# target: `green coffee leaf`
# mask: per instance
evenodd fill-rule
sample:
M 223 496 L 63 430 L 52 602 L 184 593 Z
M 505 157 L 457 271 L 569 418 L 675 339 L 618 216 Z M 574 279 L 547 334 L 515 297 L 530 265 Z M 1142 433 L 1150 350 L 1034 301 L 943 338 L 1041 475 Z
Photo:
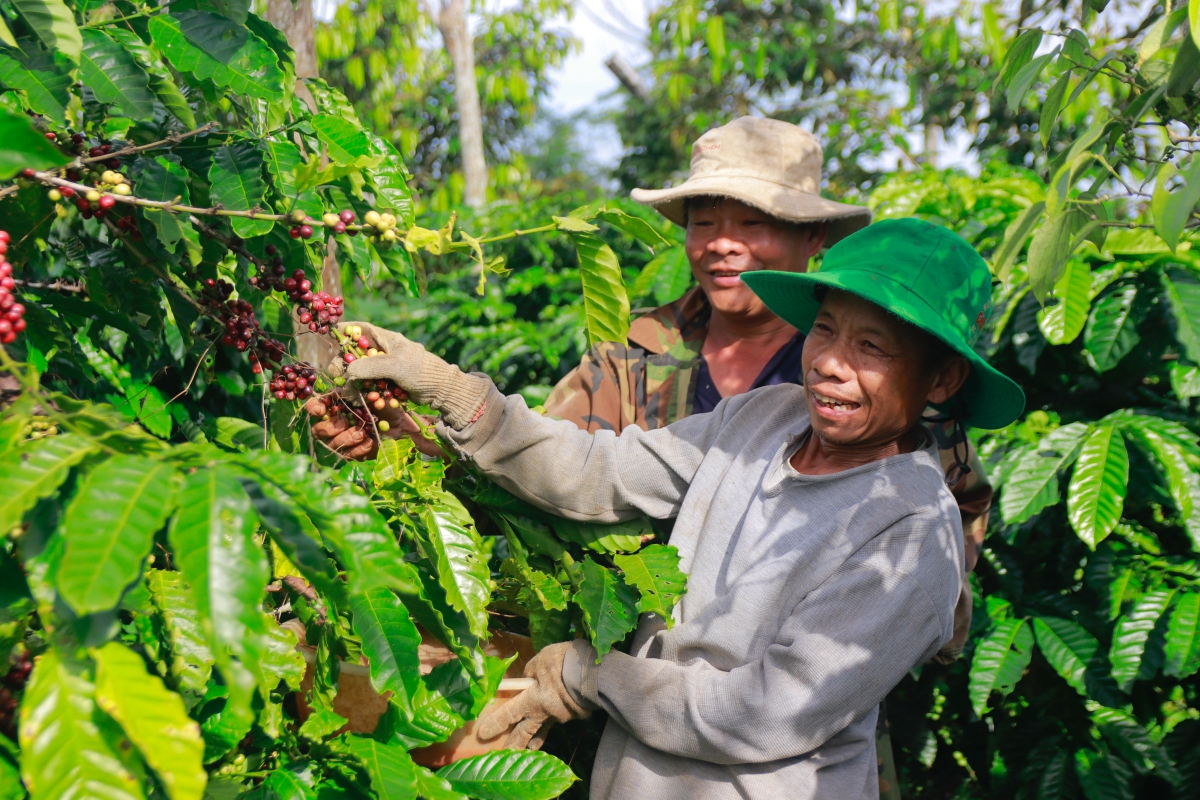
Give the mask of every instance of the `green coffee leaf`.
M 1192 516 L 1195 506 L 1193 502 L 1193 490 L 1197 480 L 1189 464 L 1186 451 L 1170 438 L 1155 430 L 1142 418 L 1124 425 L 1123 429 L 1130 435 L 1133 442 L 1149 455 L 1160 469 L 1166 480 L 1167 487 L 1180 514 L 1185 520 Z
M 420 680 L 420 661 L 418 650 L 421 643 L 421 636 L 405 607 L 390 589 L 376 588 L 350 597 L 350 607 L 353 614 L 353 629 L 362 641 L 363 653 L 369 658 L 371 683 L 374 689 L 381 694 L 387 691 L 393 692 L 391 702 L 399 707 L 406 715 L 411 714 L 411 698 L 417 693 Z
M 66 113 L 66 107 L 70 100 L 70 88 L 73 82 L 69 69 L 70 65 L 64 57 L 56 57 L 51 53 L 40 51 L 35 43 L 23 39 L 28 53 L 20 57 L 17 51 L 10 51 L 0 47 L 0 82 L 9 88 L 25 92 L 30 108 L 55 120 L 62 120 Z
M 327 599 L 336 605 L 344 604 L 346 597 L 345 583 L 338 577 L 336 564 L 326 554 L 322 546 L 320 534 L 306 516 L 287 501 L 287 497 L 275 484 L 260 482 L 248 477 L 239 477 L 240 481 L 256 512 L 262 525 L 270 534 L 272 539 L 305 579 Z
M 1178 784 L 1182 777 L 1165 750 L 1153 740 L 1147 731 L 1132 714 L 1125 710 L 1113 708 L 1100 708 L 1093 712 L 1092 719 L 1110 745 L 1128 761 L 1139 774 L 1155 773 L 1172 784 Z
M 147 571 L 147 585 L 164 630 L 170 657 L 165 659 L 172 682 L 180 689 L 196 695 L 204 695 L 214 662 L 203 620 L 179 571 L 151 569 Z
M 103 797 L 107 800 L 140 800 L 143 796 L 138 779 L 125 768 L 112 742 L 96 724 L 95 687 L 88 679 L 81 665 L 65 662 L 54 647 L 38 656 L 19 708 L 19 728 L 22 778 L 33 800 L 72 797 Z
M 1043 655 L 1055 670 L 1082 696 L 1087 696 L 1087 689 L 1084 678 L 1088 666 L 1098 650 L 1098 641 L 1079 624 L 1068 620 L 1052 617 L 1037 617 L 1033 621 L 1037 644 Z
M 1048 342 L 1055 345 L 1069 344 L 1083 331 L 1091 305 L 1091 292 L 1092 277 L 1089 264 L 1082 259 L 1076 258 L 1067 261 L 1060 277 L 1054 288 L 1053 297 L 1059 301 L 1055 305 L 1043 308 L 1038 313 L 1038 325 Z
M 557 518 L 552 520 L 552 526 L 561 539 L 580 545 L 594 552 L 609 554 L 637 551 L 641 546 L 641 536 L 653 532 L 644 517 L 613 524 L 597 524 Z
M 1102 425 L 1091 431 L 1081 448 L 1069 486 L 1067 501 L 1068 517 L 1078 536 L 1093 549 L 1111 532 L 1120 519 L 1127 488 L 1129 473 L 1128 457 L 1123 438 L 1113 425 Z
M 182 165 L 163 156 L 138 159 L 138 196 L 148 200 L 190 204 L 187 171 Z M 191 226 L 174 214 L 166 211 L 144 208 L 143 212 L 148 220 L 155 226 L 160 241 L 169 252 L 174 253 L 178 242 L 184 238 L 195 238 L 198 245 L 199 240 Z
M 64 600 L 80 615 L 110 609 L 117 604 L 125 588 L 138 577 L 143 561 L 149 553 L 154 535 L 163 525 L 172 508 L 174 468 L 170 465 L 139 456 L 116 455 L 88 474 L 64 516 L 64 530 L 67 546 L 57 577 L 58 589 Z
M 482 639 L 487 637 L 487 604 L 490 599 L 490 570 L 479 554 L 480 540 L 470 516 L 455 497 L 447 492 L 441 492 L 436 503 L 420 508 L 420 518 L 425 528 L 440 583 L 452 608 L 467 616 L 472 634 Z
M 1141 338 L 1136 329 L 1136 320 L 1132 310 L 1138 291 L 1137 285 L 1130 284 L 1119 288 L 1101 298 L 1093 307 L 1084 332 L 1085 353 L 1089 363 L 1096 372 L 1102 373 L 1112 369 L 1137 345 Z
M 1115 627 L 1110 652 L 1110 660 L 1112 664 L 1112 676 L 1122 691 L 1129 692 L 1138 673 L 1150 634 L 1169 604 L 1173 592 L 1169 590 L 1157 590 L 1146 593 L 1138 600 L 1128 614 L 1119 618 Z
M 1166 83 L 1166 96 L 1170 98 L 1181 97 L 1191 91 L 1200 78 L 1200 48 L 1192 38 L 1188 37 L 1181 42 Z
M 1166 661 L 1163 672 L 1167 675 L 1185 679 L 1200 670 L 1200 592 L 1186 592 L 1181 595 L 1172 612 L 1169 622 L 1165 649 Z
M 300 776 L 288 769 L 278 769 L 273 771 L 264 779 L 262 784 L 264 800 L 317 800 L 318 796 L 314 790 Z
M 0 140 L 6 144 L 0 151 L 0 180 L 6 180 L 16 175 L 26 168 L 41 170 L 51 169 L 66 164 L 69 160 L 58 148 L 48 142 L 44 136 L 34 128 L 31 121 L 27 115 L 16 115 L 0 108 Z M 0 70 L 3 70 L 4 56 L 0 54 Z M 0 75 L 0 83 L 4 77 Z
M 1075 772 L 1085 797 L 1100 800 L 1134 800 L 1135 794 L 1131 781 L 1133 777 L 1132 772 L 1123 760 L 1107 752 L 1099 752 L 1088 749 L 1081 749 L 1075 752 Z
M 1200 200 L 1200 158 L 1193 155 L 1184 168 L 1177 173 L 1169 165 L 1165 165 L 1152 199 L 1151 208 L 1157 233 L 1174 252 L 1178 245 L 1183 232 L 1187 223 Z M 1174 192 L 1166 192 L 1166 182 L 1173 174 L 1178 174 L 1184 181 Z
M 584 560 L 582 567 L 583 579 L 579 590 L 574 599 L 582 611 L 591 641 L 599 657 L 610 651 L 612 645 L 620 641 L 635 627 L 637 619 L 637 598 L 633 590 L 616 574 L 598 564 L 589 557 Z
M 594 233 L 573 230 L 568 232 L 575 245 L 579 261 L 580 276 L 582 281 L 586 329 L 588 344 L 593 345 L 602 342 L 626 343 L 630 321 L 630 311 L 629 300 L 616 256 L 608 245 Z
M 147 74 L 149 88 L 168 111 L 189 128 L 195 128 L 197 124 L 194 113 L 176 83 L 168 68 L 164 64 L 158 54 L 133 31 L 120 27 L 108 26 L 105 32 L 121 44 Z
M 1058 55 L 1059 51 L 1056 47 L 1053 51 L 1034 58 L 1014 75 L 1008 86 L 1006 97 L 1007 106 L 1009 111 L 1014 113 L 1020 108 L 1021 104 L 1033 83 L 1037 80 L 1048 62 Z
M 369 137 L 361 127 L 338 116 L 326 114 L 318 114 L 311 117 L 310 122 L 319 140 L 326 145 L 328 157 L 336 165 L 359 167 L 373 167 L 382 161 L 383 156 L 375 155 Z
M 1023 674 L 1032 657 L 1034 637 L 1031 627 L 1024 619 L 1007 619 L 998 623 L 983 641 L 978 644 L 971 664 L 968 691 L 974 713 L 980 718 L 984 715 L 992 692 L 998 692 L 1003 699 L 1011 692 Z
M 1018 73 L 1028 65 L 1041 42 L 1043 32 L 1035 27 L 1022 32 L 1009 47 L 1002 63 L 1000 73 L 996 80 L 996 88 L 1006 88 Z
M 19 524 L 23 515 L 40 499 L 49 495 L 65 480 L 70 469 L 94 451 L 96 447 L 84 437 L 58 435 L 45 437 L 23 446 L 11 449 L 0 457 L 0 474 L 5 475 L 5 490 L 0 493 L 0 532 L 6 533 Z
M 112 642 L 92 652 L 97 665 L 95 695 L 97 705 L 118 722 L 146 760 L 162 780 L 171 800 L 201 800 L 207 778 L 202 762 L 204 747 L 198 724 L 189 717 L 181 697 L 165 688 L 158 676 L 147 674 L 143 658 L 120 643 Z
M 380 800 L 415 800 L 418 791 L 416 770 L 417 766 L 402 745 L 382 742 L 366 736 L 351 734 L 338 741 L 338 745 L 361 763 L 369 775 L 372 794 Z
M 1054 85 L 1048 92 L 1042 106 L 1039 124 L 1039 133 L 1043 147 L 1047 147 L 1058 117 L 1072 74 L 1072 70 L 1066 70 L 1058 79 Z
M 253 143 L 241 142 L 216 149 L 208 176 L 213 200 L 229 210 L 270 212 L 264 200 L 266 184 L 262 176 L 262 156 Z M 249 238 L 269 233 L 274 223 L 270 220 L 252 219 L 244 217 L 231 217 L 231 223 L 234 230 L 240 237 Z
M 192 73 L 201 80 L 210 79 L 219 85 L 227 85 L 238 93 L 271 102 L 284 100 L 284 72 L 279 66 L 276 56 L 269 46 L 242 26 L 222 16 L 205 11 L 190 10 L 175 14 L 161 14 L 150 17 L 149 30 L 155 44 L 178 71 Z
M 1045 200 L 1039 200 L 1020 211 L 1006 229 L 1003 241 L 999 247 L 994 251 L 992 269 L 994 274 L 1002 280 L 1007 281 L 1010 277 L 1012 265 L 1023 247 L 1028 236 L 1040 219 L 1045 209 Z
M 1195 362 L 1200 362 L 1200 282 L 1192 272 L 1178 269 L 1169 269 L 1162 272 L 1160 276 L 1175 324 L 1175 334 L 1177 339 L 1183 346 L 1189 358 Z M 1200 170 L 1197 170 L 1197 186 L 1200 186 Z
M 243 669 L 268 692 L 274 685 L 260 673 L 259 658 L 264 649 L 265 625 L 260 609 L 270 572 L 264 554 L 253 538 L 256 521 L 254 511 L 241 485 L 231 471 L 218 467 L 200 469 L 185 478 L 178 496 L 179 510 L 168 533 L 177 566 L 187 582 L 201 615 L 211 621 L 211 641 L 216 663 L 230 684 L 230 705 L 235 716 L 248 712 L 253 685 L 242 673 Z
M 123 47 L 102 31 L 88 27 L 82 31 L 83 46 L 80 71 L 83 84 L 91 89 L 100 103 L 118 105 L 124 114 L 138 120 L 154 119 L 154 96 L 150 89 L 148 75 Z
M 1030 242 L 1027 260 L 1027 268 L 1031 288 L 1038 300 L 1042 302 L 1057 282 L 1064 264 L 1085 235 L 1089 220 L 1085 213 L 1076 209 L 1069 209 L 1052 215 L 1036 232 Z
M 1074 461 L 1081 441 L 1088 429 L 1085 423 L 1073 423 L 1054 430 L 1039 442 L 1038 446 L 1026 452 L 1019 460 L 1004 484 L 1000 500 L 1001 517 L 1007 525 L 1023 522 L 1046 507 L 1056 504 L 1059 500 L 1058 487 L 1058 473 Z
M 458 761 L 440 769 L 436 774 L 450 783 L 454 790 L 480 800 L 548 800 L 562 794 L 577 778 L 566 764 L 549 754 L 538 751 L 520 750 L 498 750 Z
M 639 590 L 638 613 L 655 613 L 661 616 L 669 628 L 673 624 L 672 615 L 673 608 L 686 591 L 686 576 L 679 568 L 680 557 L 675 546 L 654 544 L 631 555 L 619 555 L 614 557 L 614 564 L 623 571 L 626 583 L 634 585 Z
M 63 53 L 72 63 L 79 64 L 83 45 L 80 31 L 75 22 L 74 15 L 62 0 L 12 0 L 12 4 L 18 11 L 37 37 L 51 53 Z

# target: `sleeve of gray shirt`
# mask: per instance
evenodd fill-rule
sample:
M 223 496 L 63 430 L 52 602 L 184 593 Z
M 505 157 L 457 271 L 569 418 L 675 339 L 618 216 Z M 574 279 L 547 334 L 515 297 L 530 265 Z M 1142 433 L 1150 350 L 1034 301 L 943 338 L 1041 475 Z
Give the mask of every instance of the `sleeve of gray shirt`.
M 577 641 L 564 665 L 564 682 L 571 693 L 608 711 L 614 720 L 646 745 L 674 755 L 723 764 L 761 763 L 800 756 L 817 748 L 855 720 L 869 714 L 914 664 L 923 662 L 935 653 L 952 629 L 948 602 L 935 603 L 924 587 L 944 583 L 944 576 L 924 566 L 945 564 L 944 544 L 931 534 L 932 520 L 919 514 L 903 518 L 886 529 L 797 604 L 763 658 L 726 672 L 702 661 L 685 664 L 610 651 L 597 666 L 595 652 L 586 641 Z M 925 537 L 911 570 L 898 572 L 894 554 L 915 537 Z
M 585 522 L 614 523 L 643 514 L 663 520 L 676 514 L 692 479 L 734 405 L 726 401 L 725 410 L 686 418 L 669 427 L 646 432 L 632 425 L 619 436 L 614 431 L 585 432 L 569 421 L 553 420 L 529 410 L 520 395 L 505 396 L 492 387 L 479 420 L 458 431 L 440 423 L 437 431 L 502 487 L 521 498 L 557 515 Z

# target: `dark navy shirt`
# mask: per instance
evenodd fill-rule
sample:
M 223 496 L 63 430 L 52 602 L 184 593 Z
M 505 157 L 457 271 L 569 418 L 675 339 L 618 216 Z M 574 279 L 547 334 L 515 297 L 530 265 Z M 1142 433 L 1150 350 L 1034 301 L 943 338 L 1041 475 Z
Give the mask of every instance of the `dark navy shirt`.
M 802 384 L 801 367 L 801 360 L 804 338 L 803 334 L 798 333 L 773 356 L 764 367 L 749 389 L 755 389 L 764 386 L 788 383 Z M 712 411 L 723 398 L 712 380 L 706 360 L 701 355 L 696 391 L 693 406 L 693 413 L 706 413 Z

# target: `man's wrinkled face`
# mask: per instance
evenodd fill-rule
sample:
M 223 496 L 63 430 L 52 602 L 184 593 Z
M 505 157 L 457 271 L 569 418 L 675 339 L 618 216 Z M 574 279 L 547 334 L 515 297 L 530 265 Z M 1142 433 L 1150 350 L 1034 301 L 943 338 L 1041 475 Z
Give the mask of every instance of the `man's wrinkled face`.
M 894 317 L 875 304 L 847 292 L 830 289 L 804 342 L 802 369 L 811 423 L 815 433 L 828 443 L 844 446 L 880 446 L 896 439 L 910 429 L 928 404 L 943 402 L 957 393 L 970 367 L 960 356 L 935 369 L 928 368 L 928 351 L 934 340 Z
M 782 221 L 736 200 L 726 199 L 695 198 L 689 203 L 685 248 L 694 276 L 714 308 L 727 315 L 748 319 L 772 316 L 760 299 L 739 278 L 744 273 L 757 270 L 805 271 L 810 257 L 820 250 L 825 238 L 825 227 L 801 228 Z

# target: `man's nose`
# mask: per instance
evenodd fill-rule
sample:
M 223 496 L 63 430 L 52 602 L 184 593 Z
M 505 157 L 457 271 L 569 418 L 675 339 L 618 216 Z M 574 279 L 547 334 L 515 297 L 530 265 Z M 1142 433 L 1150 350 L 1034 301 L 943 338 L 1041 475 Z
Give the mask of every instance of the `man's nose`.
M 707 249 L 711 252 L 720 256 L 735 255 L 739 255 L 747 251 L 746 244 L 738 238 L 734 236 L 727 230 L 719 229 L 716 234 L 708 243 Z
M 818 352 L 811 363 L 810 369 L 822 377 L 840 381 L 848 380 L 853 375 L 853 368 L 848 353 L 847 343 L 838 337 Z

